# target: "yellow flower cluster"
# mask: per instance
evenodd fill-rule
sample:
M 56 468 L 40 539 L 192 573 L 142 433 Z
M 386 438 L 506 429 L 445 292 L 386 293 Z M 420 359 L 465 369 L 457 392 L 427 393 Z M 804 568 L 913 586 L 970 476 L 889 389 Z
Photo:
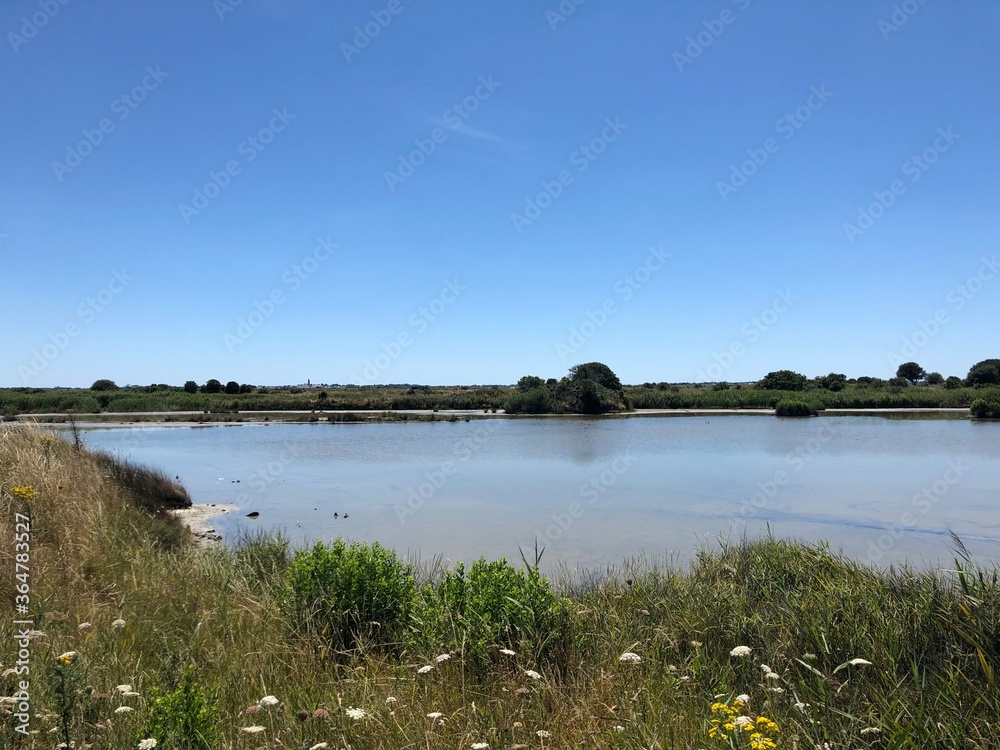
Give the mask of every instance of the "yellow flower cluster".
M 71 665 L 75 660 L 77 656 L 77 651 L 70 651 L 64 653 L 57 657 L 56 656 L 56 661 L 65 666 Z
M 38 496 L 38 492 L 33 487 L 27 485 L 23 486 L 13 487 L 10 491 L 11 495 L 17 500 L 24 502 L 32 500 Z
M 708 731 L 708 738 L 729 742 L 731 733 L 736 741 L 745 736 L 751 750 L 771 750 L 777 746 L 774 740 L 769 736 L 779 733 L 779 726 L 773 721 L 763 716 L 759 716 L 755 719 L 744 714 L 745 703 L 737 699 L 730 703 L 716 702 L 711 705 L 711 726 Z

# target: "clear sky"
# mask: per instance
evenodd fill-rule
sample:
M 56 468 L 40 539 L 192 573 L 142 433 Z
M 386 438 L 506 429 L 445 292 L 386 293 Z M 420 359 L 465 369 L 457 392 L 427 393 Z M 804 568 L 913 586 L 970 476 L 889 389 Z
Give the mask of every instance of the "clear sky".
M 0 386 L 86 386 L 99 377 L 136 384 L 215 379 L 261 384 L 312 382 L 512 383 L 523 374 L 558 377 L 576 362 L 603 361 L 625 381 L 757 380 L 770 370 L 891 376 L 900 361 L 914 359 L 930 371 L 962 375 L 978 360 L 996 356 L 1000 96 L 1000 7 L 987 3 L 753 0 L 665 3 L 385 0 L 369 2 L 7 0 L 2 8 L 0 51 L 0 255 L 2 263 Z

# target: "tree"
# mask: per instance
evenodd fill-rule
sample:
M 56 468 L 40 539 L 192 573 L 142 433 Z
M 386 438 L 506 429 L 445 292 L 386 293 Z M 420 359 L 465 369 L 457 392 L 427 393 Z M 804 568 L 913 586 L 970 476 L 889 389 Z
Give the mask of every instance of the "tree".
M 232 395 L 238 394 L 240 390 L 240 385 L 235 381 L 228 381 L 225 386 L 225 393 Z
M 975 364 L 970 370 L 966 379 L 968 385 L 979 385 L 1000 384 L 1000 359 L 988 359 Z
M 213 394 L 222 392 L 223 387 L 220 381 L 216 379 L 209 379 L 202 387 L 202 391 L 205 393 Z
M 768 373 L 756 386 L 761 389 L 771 390 L 799 391 L 804 390 L 808 379 L 805 375 L 789 370 L 781 370 Z
M 927 374 L 925 380 L 928 385 L 938 385 L 944 383 L 944 377 L 940 373 L 936 372 L 932 372 Z
M 911 382 L 908 378 L 901 376 L 897 376 L 888 380 L 888 384 L 893 387 L 905 387 L 910 386 Z
M 99 379 L 94 382 L 89 390 L 96 391 L 116 391 L 120 389 L 114 381 L 107 379 Z
M 247 384 L 241 384 L 239 387 L 239 394 L 248 394 L 253 392 L 254 386 Z
M 845 375 L 841 373 L 829 373 L 828 375 L 818 377 L 814 380 L 818 386 L 831 391 L 840 391 L 844 389 L 847 380 Z
M 534 376 L 523 376 L 517 383 L 517 389 L 521 392 L 525 392 L 544 386 L 545 382 L 540 377 Z
M 957 389 L 962 387 L 962 379 L 956 376 L 949 376 L 945 381 L 945 389 Z
M 197 393 L 198 389 L 198 384 L 193 380 L 189 380 L 184 383 L 183 390 L 186 392 L 192 394 Z
M 896 374 L 896 378 L 904 378 L 912 384 L 924 378 L 926 373 L 922 367 L 915 362 L 907 362 L 899 365 Z
M 583 380 L 590 380 L 612 391 L 622 391 L 622 385 L 620 381 L 613 371 L 605 364 L 598 362 L 592 362 L 574 366 L 569 370 L 571 379 L 574 383 Z

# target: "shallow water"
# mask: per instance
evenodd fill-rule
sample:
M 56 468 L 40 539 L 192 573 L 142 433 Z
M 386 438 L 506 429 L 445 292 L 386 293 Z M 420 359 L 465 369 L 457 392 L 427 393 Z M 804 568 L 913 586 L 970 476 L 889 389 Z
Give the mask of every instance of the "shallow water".
M 299 545 L 339 536 L 382 543 L 426 560 L 439 556 L 450 560 L 532 556 L 536 539 L 545 552 L 542 565 L 599 568 L 642 554 L 653 559 L 689 560 L 699 547 L 717 547 L 719 538 L 767 533 L 829 543 L 832 549 L 880 566 L 904 560 L 918 566 L 950 564 L 954 547 L 948 531 L 955 531 L 980 561 L 1000 559 L 1000 424 L 955 420 L 914 420 L 855 417 L 794 419 L 754 416 L 696 416 L 663 418 L 594 419 L 584 418 L 504 419 L 457 422 L 350 425 L 277 424 L 203 428 L 157 427 L 90 430 L 86 444 L 111 450 L 180 477 L 196 503 L 237 503 L 244 511 L 215 521 L 215 529 L 230 541 L 244 529 L 282 529 Z M 249 510 L 261 513 L 255 521 L 244 517 Z

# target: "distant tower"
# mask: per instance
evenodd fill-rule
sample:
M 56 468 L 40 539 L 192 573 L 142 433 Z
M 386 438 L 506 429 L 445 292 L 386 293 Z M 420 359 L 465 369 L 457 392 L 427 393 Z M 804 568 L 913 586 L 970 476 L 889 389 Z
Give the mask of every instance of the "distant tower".
M 311 382 L 308 378 L 307 381 L 307 387 L 311 387 Z

